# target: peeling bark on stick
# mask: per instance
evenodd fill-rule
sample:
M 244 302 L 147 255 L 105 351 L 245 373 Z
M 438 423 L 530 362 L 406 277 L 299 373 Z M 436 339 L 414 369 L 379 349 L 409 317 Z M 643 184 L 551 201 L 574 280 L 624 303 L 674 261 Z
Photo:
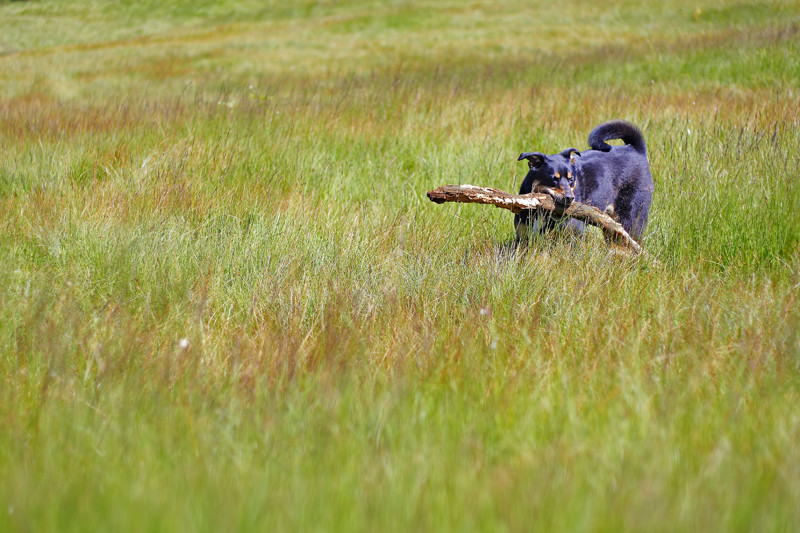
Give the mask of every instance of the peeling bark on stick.
M 600 228 L 609 239 L 638 253 L 643 251 L 640 245 L 633 239 L 623 227 L 607 214 L 593 206 L 574 201 L 565 209 L 563 205 L 558 205 L 551 195 L 540 193 L 531 193 L 523 195 L 515 195 L 497 189 L 467 185 L 445 185 L 427 193 L 428 198 L 435 203 L 454 202 L 487 204 L 510 210 L 515 213 L 525 210 L 534 210 L 572 217 L 583 222 Z

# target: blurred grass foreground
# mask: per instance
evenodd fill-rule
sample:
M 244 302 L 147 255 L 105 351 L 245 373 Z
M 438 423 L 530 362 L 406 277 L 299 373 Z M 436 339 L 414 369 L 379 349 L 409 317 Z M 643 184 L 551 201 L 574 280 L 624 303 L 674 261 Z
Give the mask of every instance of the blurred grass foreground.
M 0 5 L 0 531 L 222 530 L 787 531 L 800 524 L 800 226 L 800 5 L 795 1 L 433 2 L 190 2 L 31 0 Z M 581 239 L 547 236 L 515 251 L 509 213 L 471 205 L 432 205 L 424 192 L 446 183 L 468 183 L 516 191 L 526 170 L 515 158 L 521 151 L 585 148 L 589 130 L 612 117 L 633 121 L 644 130 L 657 192 L 643 244 L 656 262 L 619 257 L 594 230 Z

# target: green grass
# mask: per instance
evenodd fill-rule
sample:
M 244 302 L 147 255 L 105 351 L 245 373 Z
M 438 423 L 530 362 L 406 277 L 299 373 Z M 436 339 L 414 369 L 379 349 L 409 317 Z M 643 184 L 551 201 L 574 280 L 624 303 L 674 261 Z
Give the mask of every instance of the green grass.
M 554 4 L 519 2 L 86 2 L 33 0 L 0 5 L 0 530 L 725 530 L 791 530 L 800 520 L 800 179 L 799 9 L 795 2 L 643 2 Z M 469 183 L 515 190 L 526 172 L 515 156 L 522 151 L 584 148 L 590 128 L 611 117 L 632 120 L 644 129 L 657 190 L 644 245 L 653 260 L 619 257 L 594 230 L 583 239 L 547 238 L 513 253 L 510 213 L 471 205 L 433 205 L 423 193 L 443 183 Z

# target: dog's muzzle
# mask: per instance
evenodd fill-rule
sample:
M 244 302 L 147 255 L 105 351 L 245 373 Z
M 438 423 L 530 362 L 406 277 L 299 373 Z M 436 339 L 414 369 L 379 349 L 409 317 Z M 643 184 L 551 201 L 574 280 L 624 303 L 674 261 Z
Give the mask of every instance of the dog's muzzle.
M 541 190 L 553 198 L 555 204 L 560 207 L 566 208 L 570 206 L 575 199 L 573 192 L 562 188 L 557 189 L 546 187 Z

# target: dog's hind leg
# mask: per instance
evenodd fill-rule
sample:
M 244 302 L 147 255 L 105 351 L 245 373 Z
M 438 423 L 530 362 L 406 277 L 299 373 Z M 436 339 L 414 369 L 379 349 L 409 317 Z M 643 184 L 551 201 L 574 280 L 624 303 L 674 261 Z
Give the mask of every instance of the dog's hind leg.
M 624 212 L 619 213 L 619 222 L 634 240 L 640 242 L 648 221 L 652 195 L 650 191 L 638 191 L 632 195 Z

